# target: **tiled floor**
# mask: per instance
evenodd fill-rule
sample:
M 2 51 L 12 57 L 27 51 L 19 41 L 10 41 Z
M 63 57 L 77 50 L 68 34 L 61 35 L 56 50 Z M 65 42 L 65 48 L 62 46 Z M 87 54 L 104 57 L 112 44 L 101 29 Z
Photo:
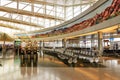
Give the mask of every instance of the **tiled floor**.
M 107 67 L 101 68 L 83 67 L 78 67 L 74 68 L 72 67 L 68 67 L 64 64 L 55 58 L 51 57 L 48 57 L 48 56 L 43 59 L 44 58 L 39 58 L 38 62 L 36 63 L 33 61 L 30 62 L 28 61 L 21 63 L 21 60 L 17 57 L 15 57 L 11 55 L 10 59 L 9 57 L 8 57 L 0 59 L 0 64 L 1 62 L 2 66 L 0 66 L 0 80 L 120 80 L 120 59 L 108 58 L 103 58 L 102 63 Z

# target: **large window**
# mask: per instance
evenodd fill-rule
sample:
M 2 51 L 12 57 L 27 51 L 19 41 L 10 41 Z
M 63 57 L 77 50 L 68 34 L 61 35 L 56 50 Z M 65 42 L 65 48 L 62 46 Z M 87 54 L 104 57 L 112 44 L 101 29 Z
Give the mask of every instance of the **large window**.
M 4 32 L 10 33 L 8 32 L 12 31 L 13 33 L 22 32 L 27 32 L 36 30 L 40 30 L 41 29 L 50 27 L 55 26 L 64 22 L 76 16 L 85 10 L 91 5 L 97 1 L 95 0 L 63 0 L 31 0 L 35 2 L 31 2 L 28 0 L 0 0 L 0 17 L 2 25 L 0 25 L 3 29 L 4 26 Z M 15 28 L 18 28 L 17 31 Z M 6 27 L 6 23 L 7 25 L 8 27 Z M 12 29 L 10 28 L 12 27 L 13 27 Z M 7 30 L 8 28 L 10 29 L 8 30 Z M 24 30 L 19 30 L 22 29 Z M 8 26 L 12 26 L 10 27 Z

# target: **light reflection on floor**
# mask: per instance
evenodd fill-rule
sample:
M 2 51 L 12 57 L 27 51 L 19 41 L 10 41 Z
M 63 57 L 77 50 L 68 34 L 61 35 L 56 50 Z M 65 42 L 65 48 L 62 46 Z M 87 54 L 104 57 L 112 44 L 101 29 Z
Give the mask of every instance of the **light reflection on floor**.
M 108 58 L 102 58 L 104 59 L 102 64 L 106 65 L 108 67 L 102 68 L 92 68 L 92 67 L 87 68 L 75 67 L 77 68 L 69 67 L 65 66 L 64 64 L 59 61 L 55 59 L 56 60 L 49 58 L 39 58 L 38 63 L 38 64 L 33 64 L 35 63 L 31 62 L 30 65 L 29 64 L 25 62 L 25 64 L 21 64 L 20 61 L 20 59 L 15 57 L 16 58 L 12 57 L 14 58 L 10 58 L 0 59 L 0 63 L 3 65 L 0 67 L 0 80 L 120 80 L 120 59 Z M 40 65 L 38 65 L 42 63 L 42 64 L 47 63 L 45 62 L 49 63 L 53 63 L 49 65 L 53 65 L 52 66 L 54 65 L 52 64 L 56 65 L 60 64 L 59 65 L 58 67 L 45 67 Z M 43 61 L 43 63 L 41 62 Z

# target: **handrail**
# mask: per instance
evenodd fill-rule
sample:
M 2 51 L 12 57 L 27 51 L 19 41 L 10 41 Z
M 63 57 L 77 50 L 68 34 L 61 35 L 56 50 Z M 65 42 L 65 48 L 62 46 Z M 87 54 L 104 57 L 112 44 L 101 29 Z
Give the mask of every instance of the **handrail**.
M 38 41 L 42 40 L 46 41 L 53 40 L 57 40 L 66 38 L 75 37 L 79 36 L 83 34 L 92 32 L 102 30 L 100 29 L 110 28 L 108 27 L 113 26 L 119 24 L 120 24 L 120 20 L 119 22 L 120 18 L 120 16 L 117 16 L 117 17 L 110 19 L 101 23 L 88 28 L 81 30 L 83 31 L 78 31 L 66 34 L 62 35 L 55 36 L 51 37 L 39 38 L 34 38 L 31 40 L 37 40 Z
M 99 30 L 105 27 L 108 27 L 108 25 L 105 24 L 103 25 L 104 27 L 101 27 L 99 26 L 99 27 L 94 27 L 94 26 L 99 25 L 109 20 L 112 20 L 110 19 L 111 17 L 113 18 L 117 16 L 120 15 L 119 13 L 120 13 L 119 10 L 116 10 L 115 11 L 114 10 L 111 13 L 110 10 L 115 8 L 115 9 L 119 9 L 119 8 L 116 8 L 116 5 L 119 6 L 120 0 L 116 1 L 116 2 L 113 0 L 115 2 L 115 6 L 113 2 L 110 6 L 108 6 L 107 8 L 105 8 L 105 10 L 103 12 L 92 17 L 92 18 L 88 18 L 88 19 L 86 19 L 83 21 L 68 28 L 63 30 L 61 30 L 59 31 L 59 30 L 53 31 L 53 33 L 51 32 L 51 33 L 48 33 L 48 34 L 51 34 L 52 33 L 53 34 L 55 35 L 52 37 L 52 40 L 53 38 L 56 37 L 55 34 L 57 34 L 57 39 L 59 38 L 59 36 L 61 36 L 61 34 L 62 32 L 65 32 L 64 34 L 62 34 L 62 38 L 65 38 L 65 37 L 71 37 L 71 36 L 75 36 L 80 34 L 79 32 L 82 31 L 82 34 L 84 34 L 87 31 L 87 32 L 91 32 L 91 30 L 94 30 L 94 29 L 97 30 L 99 28 Z M 46 36 L 46 38 L 45 38 L 46 39 L 46 38 L 49 38 L 50 39 L 51 37 L 48 36 Z M 100 19 L 96 19 L 100 17 L 102 17 L 102 19 L 100 18 Z M 74 29 L 71 32 L 70 29 Z M 93 24 L 90 22 L 93 21 Z M 79 27 L 79 30 L 76 30 Z M 66 31 L 69 31 L 69 32 L 66 33 Z M 114 23 L 113 23 L 114 21 L 112 22 L 110 22 L 114 24 Z M 43 34 L 43 35 L 47 35 L 47 34 Z M 99 22 L 97 20 L 100 20 Z M 119 20 L 116 21 L 119 22 Z M 109 27 L 112 25 L 109 25 Z M 41 39 L 44 40 L 44 38 Z M 116 2 L 118 2 L 117 4 Z M 88 28 L 90 28 L 89 30 Z M 77 34 L 78 32 L 79 34 Z M 72 33 L 69 33 L 72 32 Z M 108 14 L 106 15 L 106 14 Z M 98 23 L 100 23 L 98 24 Z M 88 24 L 86 25 L 86 24 Z M 77 27 L 76 26 L 77 25 Z M 64 31 L 64 30 L 66 30 Z M 55 33 L 55 32 L 57 32 Z M 70 35 L 70 34 L 72 34 Z M 119 13 L 118 13 L 119 12 Z M 108 23 L 109 24 L 109 23 Z M 85 25 L 84 24 L 85 24 Z M 94 27 L 94 28 L 93 28 Z M 93 29 L 92 29 L 93 28 Z M 88 29 L 88 30 L 87 29 Z M 61 31 L 62 31 L 62 32 Z M 61 38 L 61 37 L 60 37 Z
M 31 32 L 27 32 L 29 33 L 42 32 L 53 30 L 57 28 L 62 28 L 62 27 L 70 24 L 79 20 L 89 14 L 94 11 L 102 5 L 107 2 L 111 3 L 108 1 L 110 0 L 100 0 L 97 2 L 92 6 L 83 12 L 81 13 L 77 16 L 69 20 L 64 22 L 64 23 L 57 25 L 56 26 L 47 28 L 40 30 L 33 32 L 35 31 Z M 98 11 L 100 11 L 99 9 Z M 108 4 L 108 6 L 109 6 L 109 5 Z M 105 9 L 105 6 L 104 7 Z

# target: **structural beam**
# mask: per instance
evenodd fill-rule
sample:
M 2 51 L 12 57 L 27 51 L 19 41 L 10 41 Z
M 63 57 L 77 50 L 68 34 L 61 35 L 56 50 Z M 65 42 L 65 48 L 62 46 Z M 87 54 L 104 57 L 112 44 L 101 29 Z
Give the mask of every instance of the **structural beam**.
M 70 5 L 66 4 L 56 4 L 58 3 L 43 1 L 45 0 L 41 1 L 40 0 L 38 1 L 39 0 L 34 0 L 34 3 L 37 4 L 42 4 L 51 5 L 55 5 L 63 7 L 67 7 L 76 6 L 84 5 L 94 3 L 92 2 L 96 2 L 96 0 L 90 1 L 89 3 L 89 1 L 85 3 L 80 4 L 82 3 L 78 4 L 74 4 Z M 30 1 L 26 0 L 19 0 L 20 2 L 24 2 L 31 3 Z M 16 0 L 11 0 L 14 1 L 18 1 Z M 68 0 L 68 1 L 69 1 L 70 0 Z M 33 1 L 32 0 L 32 2 L 33 2 Z
M 64 20 L 64 19 L 53 16 L 45 14 L 39 13 L 34 12 L 34 16 L 33 13 L 31 11 L 21 10 L 20 9 L 18 10 L 14 8 L 6 7 L 0 6 L 0 11 L 4 11 L 5 12 L 18 14 L 31 16 L 39 17 L 42 18 L 40 17 L 44 18 L 51 19 L 55 20 L 53 19 L 60 20 Z M 20 13 L 18 13 L 18 12 L 19 12 Z M 47 17 L 44 17 L 45 16 Z
M 44 28 L 44 27 L 36 24 L 23 21 L 14 19 L 12 19 L 4 17 L 0 17 L 0 20 L 5 21 L 16 23 L 21 24 L 27 25 L 39 28 Z
M 19 28 L 6 24 L 4 24 L 0 23 L 0 26 L 12 29 L 19 30 L 24 30 L 20 28 Z
M 97 1 L 90 1 L 92 2 L 81 3 L 77 4 L 67 5 L 64 7 L 70 7 L 75 6 L 79 6 L 91 4 Z
M 65 5 L 55 3 L 49 2 L 42 0 L 44 1 L 39 0 L 38 2 L 38 0 L 34 0 L 34 3 L 37 4 L 44 4 L 51 5 L 55 5 L 59 6 L 64 7 Z M 31 3 L 31 1 L 25 0 L 19 0 L 20 2 L 24 2 Z M 11 0 L 14 1 L 18 1 L 16 0 Z M 33 2 L 33 1 L 32 0 L 32 2 Z

